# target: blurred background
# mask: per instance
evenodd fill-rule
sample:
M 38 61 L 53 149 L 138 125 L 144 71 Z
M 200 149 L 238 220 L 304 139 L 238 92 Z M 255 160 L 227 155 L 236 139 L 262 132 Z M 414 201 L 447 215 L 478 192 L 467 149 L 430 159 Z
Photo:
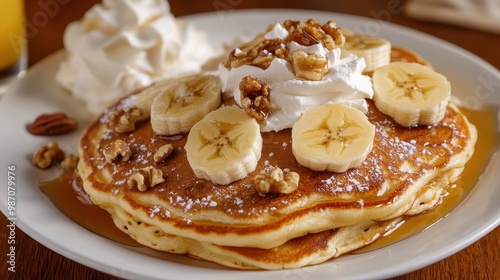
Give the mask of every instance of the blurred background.
M 456 9 L 449 9 L 451 14 L 461 11 L 465 14 L 472 15 L 473 3 L 469 12 L 462 2 L 478 3 L 495 2 L 498 8 L 500 1 L 496 0 L 391 0 L 356 0 L 352 1 L 338 0 L 331 0 L 327 1 L 319 0 L 220 0 L 199 1 L 195 0 L 169 0 L 172 13 L 176 16 L 180 16 L 198 13 L 224 11 L 228 12 L 235 9 L 272 8 L 306 9 L 337 12 L 374 18 L 406 26 L 431 34 L 458 45 L 478 55 L 500 69 L 500 57 L 494 52 L 486 50 L 500 47 L 500 28 L 497 34 L 489 32 L 483 32 L 473 28 L 459 27 L 449 24 L 439 24 L 429 21 L 416 20 L 408 16 L 404 9 L 409 3 L 416 4 L 427 4 L 426 11 L 437 11 L 434 7 L 428 5 L 429 2 L 441 7 L 446 6 L 456 7 Z M 67 24 L 82 17 L 85 11 L 100 1 L 96 0 L 79 1 L 75 0 L 25 0 L 26 6 L 27 34 L 29 46 L 29 60 L 30 66 L 52 52 L 62 48 L 62 35 Z M 441 19 L 438 13 L 434 18 L 445 20 L 445 13 Z M 500 24 L 500 19 L 496 23 L 492 21 L 491 25 Z M 489 7 L 485 7 L 481 10 L 486 12 Z M 496 12 L 500 18 L 500 11 Z

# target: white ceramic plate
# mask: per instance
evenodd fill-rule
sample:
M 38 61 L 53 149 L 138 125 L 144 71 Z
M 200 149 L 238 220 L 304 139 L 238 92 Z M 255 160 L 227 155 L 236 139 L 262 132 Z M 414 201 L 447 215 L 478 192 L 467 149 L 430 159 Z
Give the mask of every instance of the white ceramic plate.
M 16 214 L 18 227 L 37 241 L 60 254 L 92 268 L 123 278 L 138 279 L 262 279 L 356 279 L 365 278 L 378 279 L 396 276 L 427 266 L 459 251 L 485 235 L 500 224 L 500 187 L 494 171 L 500 168 L 500 156 L 495 153 L 473 190 L 451 214 L 427 230 L 390 246 L 363 254 L 349 255 L 315 266 L 300 269 L 280 271 L 237 271 L 182 256 L 158 253 L 146 249 L 128 248 L 89 232 L 60 213 L 40 191 L 36 182 L 56 177 L 55 172 L 40 171 L 30 164 L 31 153 L 49 140 L 45 137 L 35 137 L 26 132 L 25 125 L 42 113 L 60 110 L 70 113 L 80 121 L 80 132 L 89 121 L 83 105 L 74 100 L 55 83 L 54 76 L 65 53 L 61 50 L 32 67 L 24 78 L 12 86 L 9 92 L 0 102 L 0 119 L 2 131 L 0 138 L 1 186 L 0 204 L 2 212 L 10 217 L 7 211 L 7 167 L 14 165 L 16 181 Z M 498 70 L 475 56 L 453 45 L 422 33 L 402 27 L 369 19 L 325 12 L 296 10 L 259 10 L 235 11 L 194 15 L 185 18 L 207 32 L 214 44 L 232 40 L 239 35 L 251 36 L 265 29 L 269 24 L 290 19 L 306 20 L 312 17 L 321 23 L 332 19 L 340 25 L 375 36 L 387 38 L 395 44 L 411 48 L 433 63 L 437 70 L 449 78 L 454 88 L 454 94 L 470 105 L 487 105 L 500 106 L 500 75 Z M 65 151 L 76 152 L 77 132 L 69 135 L 54 137 Z

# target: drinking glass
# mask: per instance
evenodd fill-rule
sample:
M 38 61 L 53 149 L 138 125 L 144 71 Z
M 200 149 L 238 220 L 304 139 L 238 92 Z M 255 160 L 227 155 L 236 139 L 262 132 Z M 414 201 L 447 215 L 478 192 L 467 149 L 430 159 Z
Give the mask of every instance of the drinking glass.
M 27 49 L 26 42 L 24 6 L 23 0 L 0 0 L 0 96 L 6 91 L 9 84 L 11 82 L 18 77 L 22 76 L 25 72 L 27 67 Z

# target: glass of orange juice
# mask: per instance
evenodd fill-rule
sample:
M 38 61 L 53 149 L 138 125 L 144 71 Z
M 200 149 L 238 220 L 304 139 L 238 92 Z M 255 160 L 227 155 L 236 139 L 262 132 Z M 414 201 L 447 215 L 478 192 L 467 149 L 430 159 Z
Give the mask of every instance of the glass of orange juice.
M 24 22 L 25 22 L 24 7 L 23 0 L 0 0 L 0 95 L 5 92 L 9 83 L 14 79 L 23 75 L 26 70 L 27 62 L 26 36 Z

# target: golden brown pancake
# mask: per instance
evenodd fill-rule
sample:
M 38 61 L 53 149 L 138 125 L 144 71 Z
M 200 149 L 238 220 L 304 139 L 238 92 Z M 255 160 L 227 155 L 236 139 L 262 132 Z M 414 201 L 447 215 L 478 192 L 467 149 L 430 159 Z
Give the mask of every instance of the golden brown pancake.
M 430 62 L 421 57 L 420 55 L 413 51 L 406 48 L 401 47 L 397 46 L 391 46 L 391 61 L 413 62 L 428 66 L 428 67 L 433 68 Z
M 405 213 L 410 207 L 420 189 L 433 179 L 455 168 L 461 168 L 472 153 L 475 140 L 475 131 L 464 116 L 451 104 L 447 110 L 445 118 L 437 125 L 426 127 L 406 128 L 395 124 L 392 119 L 382 114 L 370 102 L 368 118 L 377 127 L 373 150 L 361 167 L 343 173 L 315 172 L 301 166 L 295 161 L 290 146 L 290 130 L 262 134 L 264 141 L 262 156 L 256 171 L 246 178 L 226 186 L 216 185 L 208 181 L 196 178 L 189 167 L 183 147 L 186 139 L 185 135 L 169 138 L 154 135 L 148 121 L 142 121 L 134 132 L 123 134 L 116 133 L 108 127 L 105 121 L 111 109 L 87 128 L 80 141 L 80 158 L 79 169 L 85 189 L 97 204 L 105 209 L 119 207 L 141 220 L 158 227 L 167 233 L 221 245 L 272 248 L 292 239 L 306 234 L 354 224 L 363 221 L 396 217 Z M 289 169 L 299 173 L 301 178 L 299 190 L 287 195 L 275 194 L 261 195 L 252 186 L 252 176 L 261 172 L 266 173 L 275 166 Z M 130 174 L 139 169 L 151 166 L 160 167 L 167 181 L 145 192 L 128 187 L 125 182 Z M 134 151 L 134 155 L 126 164 L 111 164 L 106 162 L 102 152 L 103 148 L 116 139 L 123 139 Z M 166 143 L 171 143 L 177 149 L 168 161 L 158 164 L 153 162 L 151 154 Z M 130 103 L 125 98 L 121 103 Z
M 167 234 L 158 228 L 138 220 L 124 211 L 116 209 L 114 220 L 117 226 L 133 237 L 140 243 L 157 250 L 180 254 L 189 254 L 195 257 L 205 259 L 226 266 L 241 269 L 274 269 L 296 268 L 320 263 L 349 252 L 372 243 L 385 234 L 396 229 L 404 220 L 408 216 L 420 213 L 434 207 L 441 198 L 442 193 L 457 174 L 455 169 L 435 180 L 422 189 L 410 210 L 402 217 L 384 221 L 367 221 L 348 226 L 310 234 L 290 240 L 280 246 L 268 249 L 244 247 L 235 247 L 221 246 Z
M 148 119 L 138 122 L 133 132 L 117 133 L 110 124 L 110 115 L 118 110 L 134 106 L 139 92 L 124 98 L 108 109 L 85 130 L 80 139 L 78 171 L 85 190 L 96 204 L 110 213 L 116 225 L 143 245 L 162 251 L 190 255 L 232 267 L 248 269 L 276 269 L 300 267 L 319 263 L 369 244 L 386 232 L 392 230 L 408 215 L 416 215 L 433 207 L 440 202 L 442 191 L 458 176 L 473 152 L 477 134 L 475 128 L 452 102 L 448 105 L 444 119 L 435 125 L 408 128 L 399 125 L 382 113 L 368 100 L 368 119 L 376 128 L 373 149 L 361 166 L 341 173 L 311 171 L 297 163 L 291 149 L 291 130 L 287 129 L 277 132 L 262 133 L 263 142 L 262 155 L 256 169 L 245 178 L 227 185 L 219 185 L 196 177 L 187 160 L 184 148 L 187 135 L 168 137 L 155 135 Z M 263 194 L 254 189 L 253 180 L 256 174 L 267 173 L 277 167 L 297 172 L 300 176 L 299 188 L 290 194 L 269 193 Z M 144 168 L 160 169 L 165 180 L 144 192 L 126 183 L 130 176 Z M 122 140 L 132 151 L 132 157 L 124 162 L 107 163 L 103 151 L 116 140 Z M 175 152 L 166 160 L 158 163 L 153 160 L 153 154 L 165 144 L 172 144 Z M 393 48 L 394 58 L 413 54 Z

